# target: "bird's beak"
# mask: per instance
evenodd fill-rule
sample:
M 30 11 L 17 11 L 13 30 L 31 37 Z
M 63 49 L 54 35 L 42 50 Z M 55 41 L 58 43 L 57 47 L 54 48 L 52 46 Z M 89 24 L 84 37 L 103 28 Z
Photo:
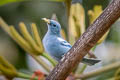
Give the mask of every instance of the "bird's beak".
M 42 21 L 43 19 L 46 23 L 50 24 L 50 20 L 46 18 L 42 18 Z

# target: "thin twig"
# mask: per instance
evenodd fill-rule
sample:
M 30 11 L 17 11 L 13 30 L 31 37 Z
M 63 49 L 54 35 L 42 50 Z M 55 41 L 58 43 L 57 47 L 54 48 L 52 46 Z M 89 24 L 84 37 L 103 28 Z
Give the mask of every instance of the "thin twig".
M 29 75 L 19 72 L 17 76 L 16 77 L 27 79 L 31 80 L 29 79 L 31 79 L 31 75 Z M 38 80 L 38 78 L 36 77 L 32 80 Z
M 99 69 L 95 71 L 90 72 L 82 74 L 76 75 L 75 76 L 76 79 L 85 79 L 99 75 L 104 73 L 105 72 L 116 69 L 120 67 L 120 62 L 117 62 L 113 63 L 103 67 L 104 68 Z
M 48 64 L 47 64 L 39 57 L 35 55 L 31 54 L 30 55 L 40 64 L 41 64 L 42 67 L 45 68 L 46 71 L 49 72 L 50 72 L 51 69 Z
M 56 61 L 46 53 L 43 53 L 42 56 L 49 60 L 53 65 L 54 66 L 56 66 L 57 62 L 58 61 Z

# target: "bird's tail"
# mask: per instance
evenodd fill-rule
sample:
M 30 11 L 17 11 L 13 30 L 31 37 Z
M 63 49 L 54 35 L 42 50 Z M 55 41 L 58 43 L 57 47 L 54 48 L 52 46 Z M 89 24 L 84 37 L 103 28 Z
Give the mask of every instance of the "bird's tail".
M 83 58 L 81 62 L 90 66 L 91 66 L 101 61 L 101 60 L 96 59 L 84 58 Z

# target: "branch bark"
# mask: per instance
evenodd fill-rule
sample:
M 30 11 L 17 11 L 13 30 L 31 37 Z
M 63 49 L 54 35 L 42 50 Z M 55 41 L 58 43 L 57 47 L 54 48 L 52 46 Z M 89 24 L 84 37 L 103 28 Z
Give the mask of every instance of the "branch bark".
M 95 20 L 93 24 L 89 26 L 86 32 L 84 33 L 83 34 L 76 42 L 73 46 L 68 52 L 68 53 L 64 55 L 64 56 L 59 63 L 47 77 L 46 80 L 65 80 L 66 78 L 69 74 L 74 68 L 82 59 L 87 53 L 97 42 L 107 31 L 110 27 L 120 16 L 120 0 L 112 0 L 112 1 L 99 17 Z

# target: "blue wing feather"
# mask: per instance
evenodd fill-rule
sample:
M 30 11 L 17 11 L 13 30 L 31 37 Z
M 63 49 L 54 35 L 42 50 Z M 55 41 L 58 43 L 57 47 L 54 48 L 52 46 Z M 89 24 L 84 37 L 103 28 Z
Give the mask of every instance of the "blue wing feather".
M 65 41 L 61 41 L 61 45 L 71 48 L 72 47 L 68 42 L 64 40 Z

